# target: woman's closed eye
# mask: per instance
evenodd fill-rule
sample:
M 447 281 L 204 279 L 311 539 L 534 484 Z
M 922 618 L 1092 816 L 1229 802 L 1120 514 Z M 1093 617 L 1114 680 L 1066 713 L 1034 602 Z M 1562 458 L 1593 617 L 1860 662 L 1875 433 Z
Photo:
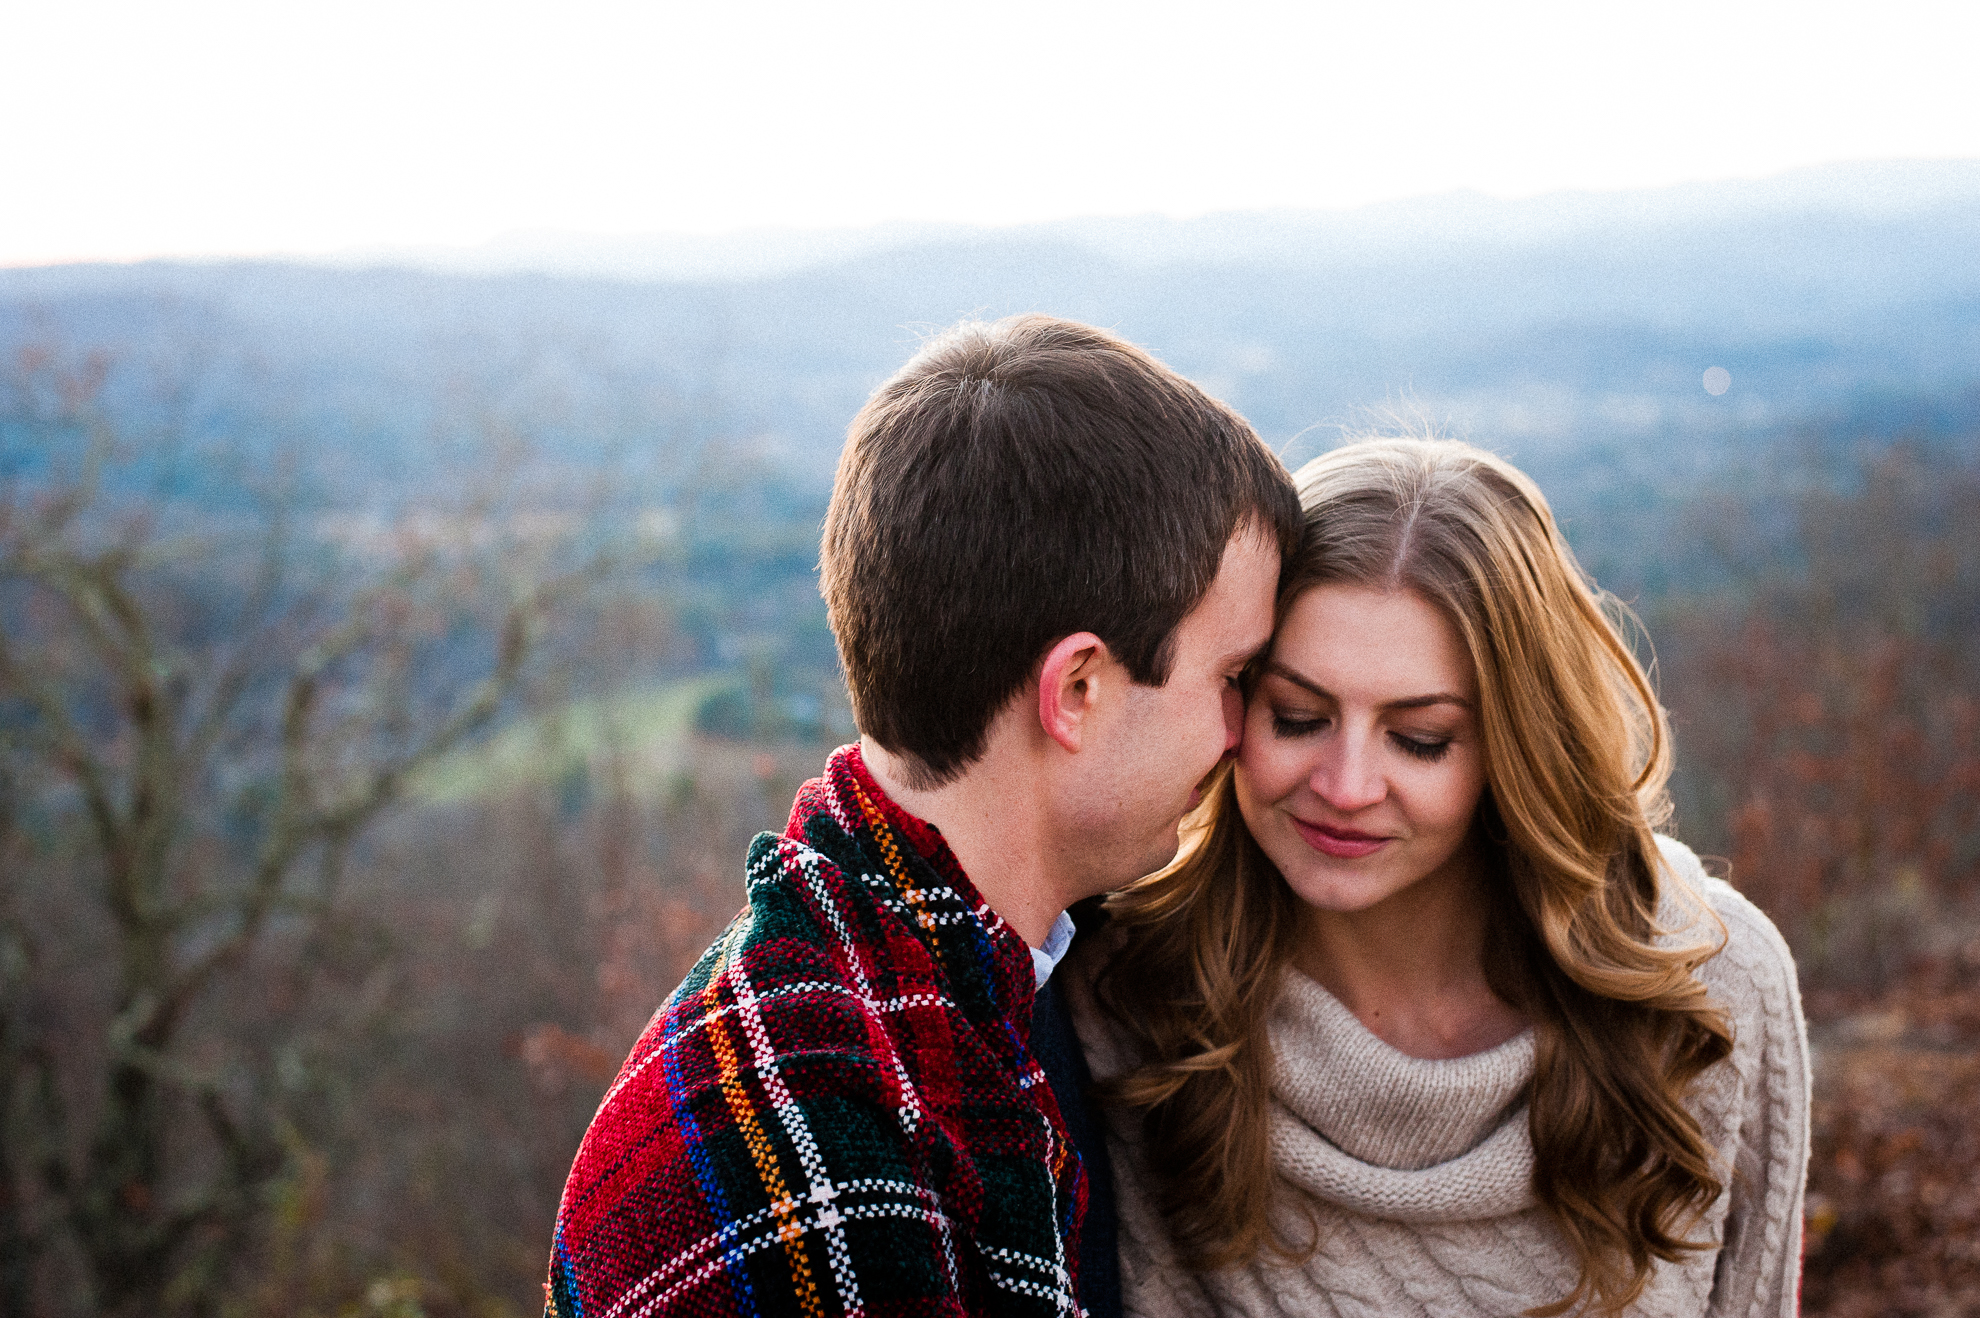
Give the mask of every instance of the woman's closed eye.
M 1391 743 L 1408 756 L 1426 762 L 1436 762 L 1446 755 L 1452 743 L 1452 738 L 1428 736 L 1392 731 L 1389 735 Z
M 1307 711 L 1281 710 L 1275 709 L 1272 714 L 1272 723 L 1274 734 L 1281 739 L 1292 739 L 1310 735 L 1323 729 L 1332 722 L 1328 715 Z
M 1273 709 L 1272 714 L 1272 727 L 1275 737 L 1284 740 L 1298 739 L 1324 731 L 1333 724 L 1333 717 L 1328 713 L 1291 709 Z M 1412 759 L 1432 763 L 1441 760 L 1448 752 L 1453 740 L 1451 736 L 1391 730 L 1387 735 L 1391 745 Z

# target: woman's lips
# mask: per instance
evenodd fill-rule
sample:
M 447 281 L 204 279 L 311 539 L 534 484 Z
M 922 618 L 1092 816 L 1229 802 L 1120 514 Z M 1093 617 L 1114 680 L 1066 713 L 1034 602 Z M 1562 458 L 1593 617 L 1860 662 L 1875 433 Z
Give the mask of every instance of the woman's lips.
M 1372 854 L 1392 839 L 1384 837 L 1309 823 L 1290 816 L 1293 826 L 1303 839 L 1320 852 L 1331 857 L 1346 859 L 1361 858 Z

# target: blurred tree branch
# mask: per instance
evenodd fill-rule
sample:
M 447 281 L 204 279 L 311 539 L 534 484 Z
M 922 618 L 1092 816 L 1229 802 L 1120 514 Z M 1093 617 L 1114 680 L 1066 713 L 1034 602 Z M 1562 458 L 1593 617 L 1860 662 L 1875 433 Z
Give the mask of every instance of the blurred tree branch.
M 91 1047 L 66 1047 L 33 1005 L 40 948 L 20 909 L 28 893 L 0 854 L 0 1308 L 26 1314 L 53 1284 L 41 1276 L 65 1246 L 81 1257 L 91 1311 L 121 1315 L 213 1312 L 226 1256 L 251 1237 L 257 1211 L 286 1164 L 280 1117 L 262 1098 L 270 1084 L 210 1039 L 195 1047 L 187 1029 L 228 973 L 245 970 L 272 927 L 329 919 L 346 855 L 419 770 L 474 736 L 500 713 L 538 652 L 547 617 L 612 566 L 607 553 L 521 552 L 489 535 L 489 512 L 470 508 L 448 536 L 402 535 L 354 548 L 299 532 L 282 491 L 264 495 L 257 515 L 195 534 L 181 510 L 106 483 L 124 453 L 91 406 L 105 373 L 100 361 L 64 372 L 45 357 L 22 358 L 7 385 L 8 421 L 69 437 L 73 469 L 13 477 L 0 493 L 0 768 L 6 775 L 0 846 L 20 845 L 14 810 L 27 797 L 66 820 L 63 844 L 94 876 L 108 934 L 109 1013 Z M 304 955 L 323 955 L 321 939 L 299 938 Z

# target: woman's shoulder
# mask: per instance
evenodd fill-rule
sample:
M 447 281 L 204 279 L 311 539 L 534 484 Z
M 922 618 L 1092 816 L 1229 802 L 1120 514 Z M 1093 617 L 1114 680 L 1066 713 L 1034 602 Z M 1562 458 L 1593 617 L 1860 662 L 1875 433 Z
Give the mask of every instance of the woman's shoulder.
M 1791 1001 L 1798 1013 L 1798 982 L 1792 952 L 1770 918 L 1728 882 L 1708 873 L 1693 849 L 1673 838 L 1658 834 L 1656 841 L 1664 867 L 1665 893 L 1660 915 L 1671 944 L 1718 944 L 1717 950 L 1698 967 L 1699 979 L 1738 1014 L 1750 1009 L 1778 1009 Z

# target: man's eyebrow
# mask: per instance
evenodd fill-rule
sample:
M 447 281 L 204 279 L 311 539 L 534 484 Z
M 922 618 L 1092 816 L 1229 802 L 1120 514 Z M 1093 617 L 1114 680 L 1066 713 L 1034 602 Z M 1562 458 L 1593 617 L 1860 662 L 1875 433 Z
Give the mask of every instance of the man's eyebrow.
M 1452 704 L 1470 711 L 1473 702 L 1457 694 L 1440 692 L 1408 697 L 1383 703 L 1383 709 L 1417 709 L 1443 704 Z M 1337 699 L 1334 695 L 1318 683 L 1292 669 L 1279 660 L 1273 659 L 1264 663 L 1263 670 L 1279 677 L 1325 699 Z

